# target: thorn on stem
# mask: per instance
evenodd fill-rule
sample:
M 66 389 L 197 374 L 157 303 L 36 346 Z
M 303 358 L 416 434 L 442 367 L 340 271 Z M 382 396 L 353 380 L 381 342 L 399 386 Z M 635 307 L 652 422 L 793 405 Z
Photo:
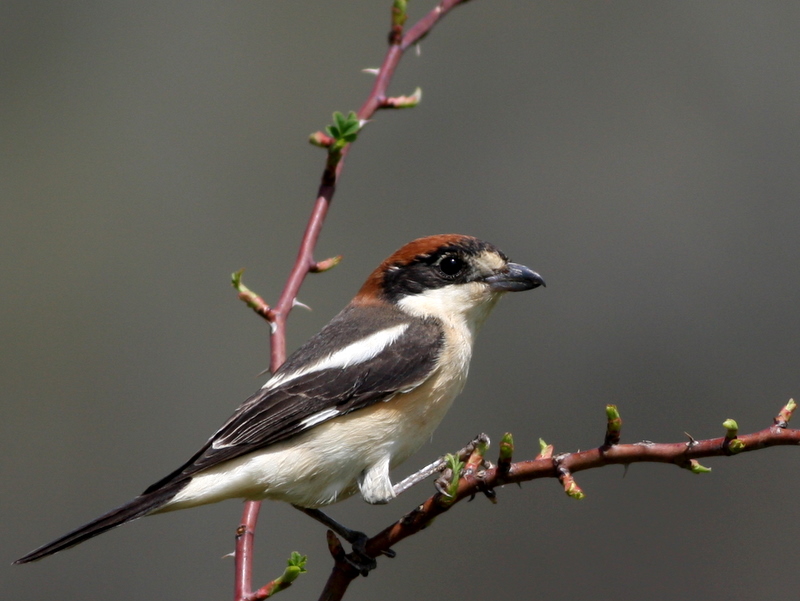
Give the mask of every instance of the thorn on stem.
M 309 311 L 312 311 L 311 307 L 300 301 L 295 298 L 292 302 L 293 307 L 299 307 L 305 309 Z

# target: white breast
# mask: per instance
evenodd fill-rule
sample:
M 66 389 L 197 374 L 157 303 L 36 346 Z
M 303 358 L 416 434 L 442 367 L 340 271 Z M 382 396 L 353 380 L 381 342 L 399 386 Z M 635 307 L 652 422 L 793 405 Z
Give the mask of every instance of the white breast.
M 398 466 L 428 441 L 466 382 L 474 337 L 500 295 L 488 293 L 488 287 L 478 282 L 426 291 L 400 300 L 399 307 L 412 315 L 438 318 L 443 325 L 445 341 L 439 367 L 426 382 L 406 393 L 398 393 L 388 400 L 320 424 L 295 437 L 222 464 L 194 476 L 189 484 L 159 511 L 167 511 L 219 501 L 228 498 L 268 499 L 280 500 L 306 507 L 320 507 L 346 498 L 358 491 L 357 480 L 363 472 L 388 460 L 390 467 Z

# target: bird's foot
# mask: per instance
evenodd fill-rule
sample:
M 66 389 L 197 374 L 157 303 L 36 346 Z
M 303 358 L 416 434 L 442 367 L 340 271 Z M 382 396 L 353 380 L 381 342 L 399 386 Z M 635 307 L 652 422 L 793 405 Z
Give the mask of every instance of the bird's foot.
M 328 530 L 328 541 L 330 550 L 336 561 L 343 561 L 355 569 L 360 574 L 365 577 L 368 576 L 369 572 L 377 567 L 377 563 L 376 558 L 368 553 L 366 547 L 369 537 L 364 533 L 348 529 L 346 537 L 343 533 L 339 533 L 352 545 L 352 552 L 345 554 L 340 541 L 336 537 L 333 531 Z M 381 554 L 390 558 L 396 557 L 396 553 L 390 549 L 381 551 Z
M 369 572 L 377 567 L 377 559 L 367 554 L 366 545 L 369 537 L 364 533 L 356 531 L 351 531 L 352 537 L 348 539 L 352 546 L 352 551 L 344 556 L 345 561 L 357 570 L 364 577 L 368 576 Z

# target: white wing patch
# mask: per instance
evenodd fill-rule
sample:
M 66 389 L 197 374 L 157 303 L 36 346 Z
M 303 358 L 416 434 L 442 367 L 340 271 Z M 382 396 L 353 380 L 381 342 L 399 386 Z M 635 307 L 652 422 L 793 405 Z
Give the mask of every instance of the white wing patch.
M 300 369 L 296 371 L 271 378 L 263 387 L 263 389 L 271 389 L 302 376 L 311 373 L 328 369 L 344 368 L 371 360 L 401 336 L 408 329 L 408 324 L 402 324 L 382 330 L 355 342 L 309 366 Z M 317 418 L 321 414 L 315 414 L 304 420 L 325 419 L 328 417 Z M 310 426 L 317 422 L 311 421 Z
M 339 411 L 337 409 L 331 408 L 316 413 L 304 419 L 300 424 L 303 429 L 309 428 L 319 423 L 335 416 L 339 415 Z

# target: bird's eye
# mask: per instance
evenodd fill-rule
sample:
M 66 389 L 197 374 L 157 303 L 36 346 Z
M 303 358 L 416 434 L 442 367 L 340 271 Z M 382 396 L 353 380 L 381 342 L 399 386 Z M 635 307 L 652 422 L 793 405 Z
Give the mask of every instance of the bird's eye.
M 464 268 L 464 261 L 456 256 L 452 255 L 449 255 L 442 258 L 438 264 L 441 271 L 445 276 L 452 277 L 458 275 Z

